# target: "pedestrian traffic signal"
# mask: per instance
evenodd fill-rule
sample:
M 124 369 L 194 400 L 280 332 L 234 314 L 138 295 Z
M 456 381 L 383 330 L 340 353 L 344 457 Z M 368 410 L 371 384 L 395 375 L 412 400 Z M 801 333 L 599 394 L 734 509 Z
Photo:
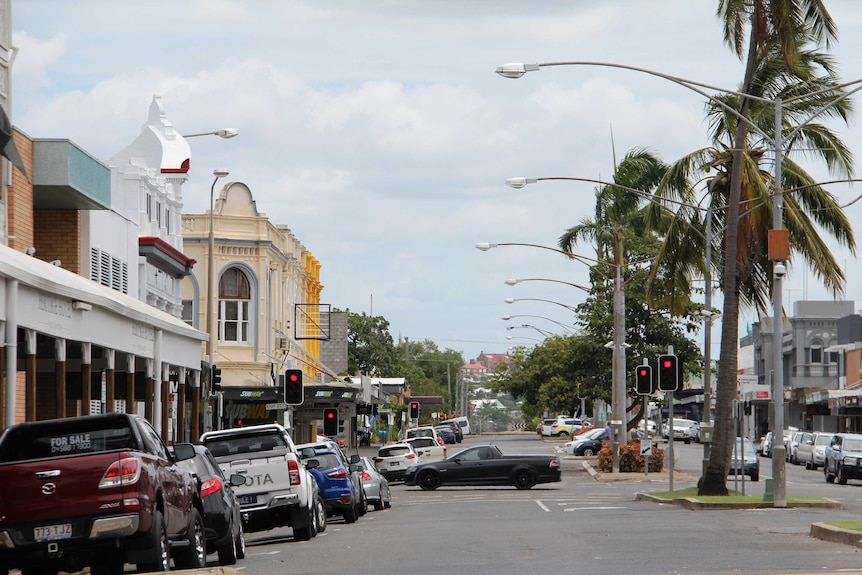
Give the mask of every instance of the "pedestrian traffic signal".
M 678 358 L 674 355 L 661 355 L 658 359 L 659 376 L 658 377 L 658 388 L 662 391 L 677 391 L 679 386 L 678 367 Z
M 419 419 L 420 410 L 419 403 L 414 401 L 415 402 L 410 402 L 409 406 L 410 418 L 413 419 Z
M 638 395 L 649 395 L 653 393 L 652 367 L 648 365 L 638 365 L 636 368 L 636 391 Z
M 212 382 L 213 386 L 221 384 L 221 372 L 223 371 L 214 364 L 211 367 L 212 377 Z
M 326 408 L 324 411 L 324 417 L 323 434 L 328 437 L 332 437 L 338 435 L 339 424 L 338 415 L 338 410 L 335 408 Z
M 285 402 L 290 405 L 300 405 L 304 402 L 303 373 L 301 369 L 288 369 L 285 374 L 285 384 L 286 388 L 285 393 Z

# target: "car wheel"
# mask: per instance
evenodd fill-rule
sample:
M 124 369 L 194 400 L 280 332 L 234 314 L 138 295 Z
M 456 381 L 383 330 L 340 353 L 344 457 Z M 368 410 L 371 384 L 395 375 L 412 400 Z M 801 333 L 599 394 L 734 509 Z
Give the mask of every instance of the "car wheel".
M 357 510 L 357 514 L 360 518 L 365 515 L 367 511 L 367 506 L 368 504 L 363 489 L 360 489 L 359 498 L 359 502 Z
M 568 438 L 570 434 L 569 433 L 565 431 L 561 431 L 559 434 L 560 437 Z
M 593 456 L 595 455 L 595 451 L 592 447 L 587 447 L 582 451 L 581 455 L 586 456 Z
M 848 479 L 846 470 L 844 468 L 843 464 L 839 464 L 836 471 L 837 475 L 836 481 L 842 485 L 846 485 Z
M 313 502 L 310 502 L 311 506 L 304 508 L 297 508 L 291 520 L 302 521 L 306 524 L 303 526 L 293 526 L 293 535 L 295 541 L 307 541 L 312 538 L 313 509 Z
M 241 521 L 238 527 L 238 533 L 235 538 L 236 546 L 235 544 L 237 559 L 244 559 L 246 555 L 246 549 L 244 536 L 244 532 Z
M 170 569 L 169 543 L 162 513 L 158 510 L 155 510 L 153 518 L 153 530 L 152 537 L 155 548 L 152 551 L 152 561 L 137 565 L 138 570 L 144 572 L 164 572 Z
M 441 479 L 438 472 L 431 470 L 426 470 L 421 472 L 416 481 L 422 490 L 436 490 L 441 484 Z
M 358 517 L 357 513 L 356 506 L 351 505 L 343 510 L 342 515 L 345 522 L 349 524 L 356 522 Z
M 317 533 L 322 533 L 325 531 L 327 524 L 327 515 L 324 502 L 322 498 L 318 496 L 316 500 L 316 511 L 315 509 Z
M 688 445 L 689 444 L 691 443 L 691 439 L 690 438 L 686 438 L 685 440 L 684 438 L 684 444 Z
M 389 487 L 387 484 L 386 489 L 386 496 L 385 500 L 383 500 L 383 496 L 381 494 L 381 498 L 383 501 L 384 508 L 391 508 L 392 504 L 391 503 L 391 492 Z
M 809 461 L 805 463 L 805 469 L 807 470 L 811 470 L 812 468 L 811 462 Z
M 531 470 L 525 469 L 521 469 L 514 472 L 512 480 L 515 487 L 520 490 L 526 490 L 535 485 L 535 477 Z
M 189 528 L 187 534 L 187 545 L 179 549 L 177 554 L 174 557 L 175 566 L 181 569 L 194 569 L 206 567 L 206 541 L 202 519 L 200 513 L 197 508 L 193 508 Z
M 238 558 L 237 555 L 237 541 L 235 537 L 231 537 L 226 543 L 216 549 L 218 556 L 219 565 L 232 565 L 236 564 Z
M 827 463 L 825 466 L 824 464 L 824 473 L 825 479 L 827 483 L 831 483 L 834 482 L 835 477 L 829 473 L 828 467 Z
M 756 471 L 751 474 L 751 480 L 754 482 L 758 482 L 759 480 L 759 473 L 760 472 Z

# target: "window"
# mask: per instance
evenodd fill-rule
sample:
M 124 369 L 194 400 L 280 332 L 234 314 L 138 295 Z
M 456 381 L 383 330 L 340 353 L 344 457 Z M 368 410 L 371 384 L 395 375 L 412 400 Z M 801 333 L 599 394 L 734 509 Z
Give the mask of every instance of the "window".
M 182 300 L 182 312 L 181 319 L 190 326 L 194 326 L 193 315 L 193 300 Z
M 811 348 L 811 357 L 810 364 L 819 364 L 823 363 L 823 356 L 822 347 L 817 344 L 813 344 Z
M 231 268 L 224 273 L 219 283 L 219 302 L 218 323 L 219 329 L 218 340 L 226 342 L 241 342 L 245 343 L 249 341 L 249 327 L 250 317 L 249 312 L 250 296 L 250 284 L 246 275 L 239 268 Z

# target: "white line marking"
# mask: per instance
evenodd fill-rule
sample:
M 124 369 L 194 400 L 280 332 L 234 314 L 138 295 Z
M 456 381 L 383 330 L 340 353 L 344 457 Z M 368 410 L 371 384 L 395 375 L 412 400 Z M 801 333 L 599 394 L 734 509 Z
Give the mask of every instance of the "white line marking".
M 536 500 L 537 505 L 543 510 L 546 512 L 550 512 L 550 509 L 541 502 L 542 501 Z

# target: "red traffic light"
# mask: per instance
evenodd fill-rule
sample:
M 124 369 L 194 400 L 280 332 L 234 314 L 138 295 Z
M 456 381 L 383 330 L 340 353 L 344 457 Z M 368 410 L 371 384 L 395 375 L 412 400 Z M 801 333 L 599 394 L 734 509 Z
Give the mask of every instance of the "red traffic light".
M 336 418 L 336 414 L 334 411 L 328 410 L 325 415 L 327 419 L 329 419 L 331 420 Z
M 638 374 L 639 376 L 643 377 L 647 377 L 649 374 L 649 370 L 645 368 L 640 368 Z
M 289 382 L 293 382 L 294 383 L 299 381 L 301 376 L 297 373 L 293 371 L 288 371 L 288 376 Z
M 662 367 L 665 369 L 670 369 L 673 365 L 673 361 L 669 358 L 667 358 L 663 360 Z

